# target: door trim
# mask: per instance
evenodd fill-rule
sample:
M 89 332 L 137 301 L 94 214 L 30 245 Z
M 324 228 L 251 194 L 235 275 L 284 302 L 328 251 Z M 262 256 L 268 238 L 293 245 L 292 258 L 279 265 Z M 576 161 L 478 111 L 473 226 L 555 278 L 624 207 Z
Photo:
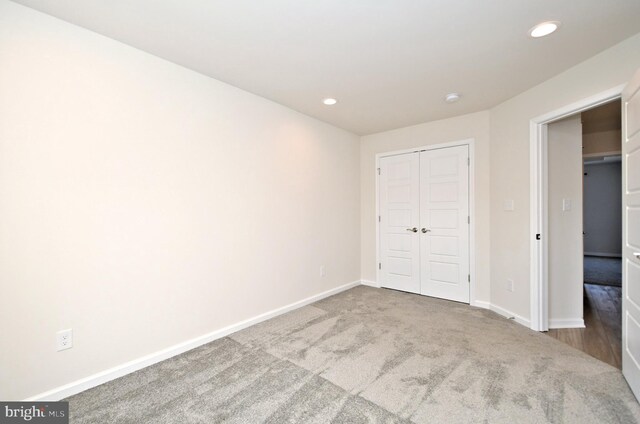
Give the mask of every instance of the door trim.
M 377 171 L 380 167 L 380 158 L 385 157 L 423 151 L 440 149 L 459 146 L 468 146 L 469 152 L 469 214 L 470 218 L 469 233 L 469 257 L 470 287 L 469 299 L 472 306 L 484 307 L 484 302 L 478 303 L 476 299 L 476 263 L 475 252 L 476 248 L 475 239 L 476 218 L 475 209 L 475 139 L 471 138 L 462 140 L 451 142 L 428 145 L 406 149 L 380 153 L 376 154 L 375 159 L 375 200 L 376 244 L 376 264 L 381 263 L 380 246 L 380 224 L 377 218 L 380 216 L 379 197 L 379 176 Z M 377 287 L 381 287 L 381 271 L 378 267 L 376 270 L 376 279 L 375 283 Z
M 537 331 L 549 331 L 548 311 L 548 207 L 547 203 L 548 189 L 547 125 L 563 118 L 620 98 L 625 85 L 623 84 L 539 116 L 530 120 L 530 285 L 530 329 Z M 541 235 L 540 241 L 535 238 L 537 234 Z

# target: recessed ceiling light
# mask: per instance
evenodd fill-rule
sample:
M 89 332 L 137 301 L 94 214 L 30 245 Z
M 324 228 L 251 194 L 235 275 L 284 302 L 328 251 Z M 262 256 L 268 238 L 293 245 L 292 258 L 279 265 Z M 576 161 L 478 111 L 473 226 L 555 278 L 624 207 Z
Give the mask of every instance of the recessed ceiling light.
M 448 103 L 452 103 L 456 102 L 460 99 L 460 95 L 457 93 L 450 93 L 445 96 L 445 101 Z
M 323 99 L 323 104 L 328 105 L 335 105 L 337 102 L 338 101 L 334 98 L 327 98 Z
M 560 22 L 556 21 L 546 21 L 548 22 L 543 22 L 533 27 L 529 32 L 530 36 L 534 38 L 538 38 L 546 36 L 554 32 L 559 28 Z

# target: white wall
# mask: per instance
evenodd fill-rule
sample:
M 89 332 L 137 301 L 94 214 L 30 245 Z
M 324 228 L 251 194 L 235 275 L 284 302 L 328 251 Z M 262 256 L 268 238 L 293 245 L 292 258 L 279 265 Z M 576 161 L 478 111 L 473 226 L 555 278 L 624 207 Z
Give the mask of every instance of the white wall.
M 621 162 L 604 162 L 585 166 L 584 187 L 584 227 L 585 231 L 584 244 L 584 254 L 591 254 L 621 257 L 622 249 L 622 209 Z
M 625 82 L 640 65 L 640 34 L 509 100 L 491 110 L 367 136 L 362 139 L 278 105 L 121 44 L 4 0 L 0 0 L 0 286 L 4 297 L 0 311 L 0 398 L 18 400 L 357 279 L 375 280 L 375 153 L 471 138 L 476 140 L 476 208 L 477 298 L 524 317 L 529 317 L 529 172 L 529 119 Z M 69 327 L 74 327 L 75 348 L 61 353 L 54 352 L 54 332 Z M 503 203 L 514 199 L 515 211 L 504 211 Z M 506 290 L 506 279 L 514 279 L 515 291 Z M 327 277 L 319 278 L 319 265 L 326 265 Z
M 543 83 L 491 109 L 491 178 L 491 302 L 526 318 L 530 318 L 530 289 L 529 244 L 531 239 L 529 215 L 530 183 L 529 153 L 530 119 L 625 83 L 640 66 L 640 33 Z M 502 206 L 505 199 L 514 199 L 515 211 L 505 211 Z M 507 291 L 504 282 L 508 279 L 514 279 L 514 292 Z
M 376 200 L 375 183 L 376 175 L 375 154 L 472 138 L 475 140 L 475 180 L 476 246 L 476 299 L 488 303 L 490 286 L 489 259 L 489 116 L 487 111 L 481 112 L 370 135 L 361 138 L 361 162 L 360 166 L 361 198 L 361 272 L 363 280 L 376 283 L 376 229 L 375 204 Z
M 119 43 L 7 1 L 0 0 L 0 291 L 0 400 L 19 399 L 36 394 L 307 297 L 359 279 L 359 137 Z M 68 328 L 74 329 L 74 348 L 55 352 L 55 331 Z M 326 265 L 327 277 L 320 278 L 319 265 Z
M 580 114 L 548 125 L 548 249 L 549 261 L 548 266 L 549 328 L 560 328 L 581 326 L 583 317 L 583 243 L 582 230 L 583 226 L 582 205 L 582 127 Z M 569 200 L 568 208 L 563 208 L 563 200 Z

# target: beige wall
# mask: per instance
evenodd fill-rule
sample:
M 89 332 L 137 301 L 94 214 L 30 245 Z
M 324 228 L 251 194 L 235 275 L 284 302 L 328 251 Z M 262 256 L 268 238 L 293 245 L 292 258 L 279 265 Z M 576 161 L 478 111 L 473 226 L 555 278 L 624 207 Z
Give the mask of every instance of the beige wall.
M 380 153 L 450 142 L 471 138 L 475 139 L 475 169 L 476 247 L 476 300 L 489 301 L 489 288 L 490 282 L 489 263 L 489 115 L 486 111 L 380 133 L 361 137 L 361 148 L 360 180 L 361 184 L 361 274 L 364 281 L 376 282 L 376 230 L 375 155 Z
M 28 397 L 288 304 L 359 279 L 359 138 L 279 105 L 48 16 L 3 0 L 0 4 L 0 288 L 0 400 Z M 55 352 L 55 333 L 68 327 L 74 329 L 74 348 Z M 320 278 L 319 266 L 326 265 L 326 277 Z
M 529 202 L 530 190 L 529 143 L 529 124 L 531 119 L 627 82 L 640 65 L 640 33 L 553 78 L 491 109 L 491 257 L 491 303 L 509 310 L 526 318 L 530 317 L 529 244 L 531 240 Z M 505 199 L 514 199 L 515 211 L 505 211 L 502 206 Z M 514 279 L 514 292 L 506 291 L 504 282 L 508 279 Z
M 0 399 L 17 399 L 30 396 L 360 278 L 375 281 L 375 153 L 472 138 L 476 141 L 476 208 L 477 298 L 525 317 L 529 317 L 529 154 L 529 119 L 625 82 L 640 65 L 640 34 L 487 111 L 358 138 L 351 134 L 209 78 L 5 0 L 0 0 L 0 286 L 3 295 L 0 310 Z M 74 349 L 58 353 L 53 348 L 56 330 L 74 328 Z M 515 211 L 503 211 L 503 202 L 514 199 Z M 515 291 L 506 291 L 506 279 L 514 279 Z M 319 277 L 319 265 L 326 265 L 327 276 Z
M 590 155 L 602 153 L 621 152 L 621 138 L 622 140 L 621 130 L 613 130 L 591 133 L 583 134 L 583 149 L 582 153 L 585 155 Z
M 549 328 L 561 328 L 579 325 L 583 317 L 583 224 L 582 203 L 582 126 L 579 114 L 569 118 L 548 125 L 548 224 L 549 230 L 548 259 L 548 289 L 549 301 L 548 308 Z M 566 198 L 571 203 L 568 210 L 563 210 L 563 202 Z

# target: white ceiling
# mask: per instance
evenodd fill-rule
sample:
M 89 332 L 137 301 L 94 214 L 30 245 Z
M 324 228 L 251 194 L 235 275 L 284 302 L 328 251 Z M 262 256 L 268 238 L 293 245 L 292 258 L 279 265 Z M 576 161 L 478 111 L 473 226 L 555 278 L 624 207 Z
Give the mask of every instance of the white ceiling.
M 640 32 L 640 0 L 257 0 L 16 0 L 20 3 L 107 36 L 358 134 L 367 134 L 472 112 L 489 108 L 535 85 L 622 40 Z M 529 39 L 528 29 L 544 20 L 559 20 L 563 24 L 557 33 L 542 39 Z M 446 104 L 442 98 L 451 90 L 461 93 L 462 99 L 456 104 Z M 323 106 L 321 99 L 335 96 L 340 102 L 332 107 Z

